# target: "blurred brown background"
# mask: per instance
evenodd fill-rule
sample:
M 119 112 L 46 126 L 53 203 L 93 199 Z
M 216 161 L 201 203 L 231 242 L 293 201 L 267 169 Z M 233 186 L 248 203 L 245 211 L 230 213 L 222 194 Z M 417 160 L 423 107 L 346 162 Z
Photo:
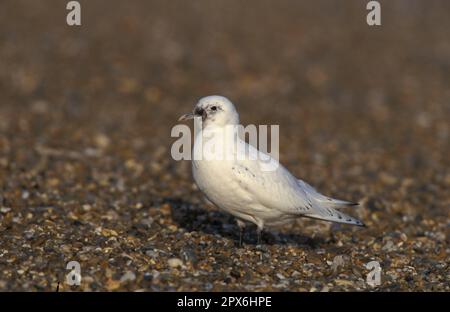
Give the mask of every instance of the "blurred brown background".
M 375 257 L 385 262 L 386 279 L 385 290 L 449 290 L 448 267 L 449 186 L 450 54 L 450 1 L 382 0 L 382 26 L 369 27 L 366 23 L 366 0 L 337 1 L 114 1 L 98 0 L 82 1 L 82 27 L 66 25 L 66 1 L 5 0 L 0 3 L 0 208 L 0 290 L 52 290 L 65 273 L 65 263 L 74 258 L 82 262 L 87 275 L 81 289 L 210 290 L 230 289 L 251 290 L 364 289 L 363 275 L 333 276 L 326 280 L 296 268 L 303 276 L 277 288 L 276 271 L 291 275 L 293 266 L 308 262 L 316 248 L 327 250 L 318 263 L 317 274 L 343 250 L 333 248 L 340 240 L 346 248 L 363 248 L 349 259 L 353 265 Z M 213 94 L 227 95 L 237 106 L 243 124 L 280 124 L 280 154 L 283 165 L 327 194 L 362 202 L 362 207 L 348 213 L 361 217 L 369 226 L 369 230 L 328 234 L 328 223 L 304 222 L 310 230 L 297 226 L 286 231 L 321 239 L 298 246 L 290 234 L 271 234 L 269 250 L 277 253 L 294 248 L 300 264 L 270 268 L 269 273 L 258 273 L 258 256 L 234 269 L 251 272 L 248 278 L 237 273 L 224 282 L 232 264 L 218 262 L 214 268 L 226 276 L 207 275 L 196 284 L 194 271 L 211 264 L 207 250 L 224 250 L 212 243 L 200 251 L 193 247 L 217 236 L 232 246 L 236 230 L 232 219 L 205 206 L 192 183 L 189 162 L 175 162 L 170 157 L 170 130 L 180 115 L 190 110 L 200 97 Z M 188 270 L 175 273 L 166 267 L 168 257 L 185 260 Z M 189 248 L 198 262 L 182 257 Z M 120 281 L 127 271 L 133 272 L 135 279 Z M 406 266 L 415 267 L 415 272 L 397 273 Z M 335 279 L 352 280 L 356 284 L 334 283 Z M 390 239 L 395 249 L 382 249 Z M 185 235 L 193 235 L 191 248 L 189 239 L 180 242 Z M 263 283 L 260 274 L 274 278 Z M 147 250 L 164 250 L 156 256 Z

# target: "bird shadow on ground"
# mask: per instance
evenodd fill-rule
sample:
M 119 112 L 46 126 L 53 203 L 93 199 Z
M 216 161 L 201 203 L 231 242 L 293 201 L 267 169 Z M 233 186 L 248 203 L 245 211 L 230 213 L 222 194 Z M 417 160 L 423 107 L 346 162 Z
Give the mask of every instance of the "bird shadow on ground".
M 194 204 L 179 198 L 165 198 L 164 202 L 170 204 L 171 208 L 172 220 L 179 227 L 191 232 L 196 231 L 211 235 L 218 235 L 222 237 L 234 240 L 236 245 L 239 243 L 239 229 L 233 216 L 219 210 L 209 210 L 199 205 Z M 269 245 L 288 245 L 314 249 L 320 248 L 330 243 L 330 242 L 321 237 L 312 238 L 307 236 L 295 233 L 285 233 L 269 229 L 265 229 L 262 238 L 262 243 Z M 243 243 L 249 245 L 256 245 L 257 241 L 256 226 L 248 223 L 245 229 L 243 239 Z

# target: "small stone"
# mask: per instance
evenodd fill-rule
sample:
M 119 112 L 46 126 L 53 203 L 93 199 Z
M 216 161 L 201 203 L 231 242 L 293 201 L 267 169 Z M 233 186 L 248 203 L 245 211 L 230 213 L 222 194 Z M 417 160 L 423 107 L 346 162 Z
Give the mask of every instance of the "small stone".
M 280 273 L 277 273 L 276 275 L 280 280 L 284 280 L 285 278 L 285 276 Z
M 24 236 L 26 239 L 30 239 L 34 237 L 35 233 L 34 230 L 29 230 L 24 232 Z
M 355 284 L 352 281 L 340 279 L 338 279 L 335 281 L 336 285 L 341 286 L 352 286 Z
M 106 286 L 107 290 L 112 291 L 118 289 L 120 286 L 120 281 L 116 280 L 114 280 L 110 278 L 111 279 L 108 279 L 105 286 Z
M 160 208 L 160 210 L 163 216 L 169 216 L 171 213 L 171 208 L 170 204 L 167 203 L 163 204 Z
M 390 241 L 387 241 L 385 245 L 382 248 L 382 250 L 386 251 L 390 252 L 388 251 L 393 251 L 395 247 L 395 246 L 392 240 L 388 240 Z
M 294 270 L 291 275 L 292 277 L 296 278 L 302 275 L 301 274 L 301 273 L 295 270 Z
M 333 262 L 331 266 L 332 266 L 332 270 L 335 272 L 337 271 L 339 267 L 345 267 L 346 263 L 349 259 L 348 260 L 348 256 L 344 255 L 338 255 L 334 257 Z
M 157 251 L 152 250 L 148 250 L 144 253 L 148 256 L 152 258 L 157 258 L 159 254 L 158 253 Z
M 7 207 L 1 207 L 0 210 L 0 212 L 5 214 L 11 211 L 11 208 Z
M 401 233 L 400 238 L 403 242 L 406 242 L 408 239 L 407 235 L 405 233 Z
M 145 272 L 143 278 L 145 281 L 151 281 L 153 279 L 153 275 L 151 273 L 147 272 Z
M 151 228 L 153 224 L 154 220 L 153 218 L 149 217 L 145 219 L 142 219 L 140 223 L 143 225 L 149 227 L 147 228 Z
M 270 266 L 268 265 L 261 265 L 257 267 L 257 271 L 262 274 L 268 274 L 271 270 Z
M 182 255 L 185 261 L 188 262 L 189 262 L 195 265 L 198 261 L 198 259 L 194 249 L 188 248 L 184 250 L 183 249 Z
M 29 198 L 30 194 L 29 192 L 25 190 L 26 191 L 23 191 L 21 196 L 23 200 L 24 199 L 25 200 Z
M 120 283 L 124 283 L 130 281 L 134 281 L 136 278 L 136 274 L 131 271 L 127 271 L 120 279 Z
M 172 258 L 168 260 L 168 265 L 172 268 L 184 267 L 183 266 L 183 261 L 181 259 L 177 258 Z
M 313 254 L 308 255 L 307 257 L 307 261 L 310 263 L 316 264 L 317 265 L 321 265 L 323 262 L 322 258 L 320 257 L 322 256 L 317 255 L 313 253 Z
M 99 148 L 103 149 L 109 146 L 110 142 L 110 140 L 106 135 L 102 134 L 97 134 L 95 137 L 95 143 Z
M 118 234 L 115 230 L 109 229 L 102 229 L 101 232 L 102 235 L 106 237 L 117 236 L 118 236 Z
M 143 206 L 143 204 L 139 202 L 135 204 L 135 208 L 137 209 L 141 209 Z
M 88 284 L 92 283 L 94 282 L 94 278 L 90 276 L 83 276 L 82 279 L 82 281 Z

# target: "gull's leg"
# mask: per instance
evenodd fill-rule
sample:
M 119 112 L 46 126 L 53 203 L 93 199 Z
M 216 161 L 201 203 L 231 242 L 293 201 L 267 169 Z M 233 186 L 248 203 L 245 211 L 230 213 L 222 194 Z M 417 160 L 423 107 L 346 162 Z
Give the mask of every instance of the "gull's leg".
M 241 221 L 242 220 L 237 219 L 237 224 L 239 228 L 240 233 L 239 234 L 239 247 L 242 247 L 243 239 L 244 230 L 245 226 L 245 222 Z
M 261 245 L 262 233 L 263 230 L 258 227 L 257 230 L 257 245 Z
M 263 226 L 258 226 L 257 229 L 257 242 L 256 249 L 260 251 L 259 256 L 260 256 L 260 260 L 263 261 L 263 254 L 265 250 L 265 246 L 261 245 L 262 242 Z
M 262 236 L 264 225 L 262 222 L 258 224 L 257 225 L 257 244 L 258 246 L 261 245 L 262 241 Z
M 255 223 L 257 227 L 257 246 L 260 246 L 262 237 L 262 233 L 264 226 L 264 221 L 260 219 L 256 219 L 255 221 L 256 221 Z

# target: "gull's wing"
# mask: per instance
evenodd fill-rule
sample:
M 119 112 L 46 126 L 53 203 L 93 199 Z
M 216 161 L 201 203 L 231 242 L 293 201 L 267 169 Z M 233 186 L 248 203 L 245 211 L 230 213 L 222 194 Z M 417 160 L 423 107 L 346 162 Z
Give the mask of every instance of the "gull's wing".
M 261 205 L 271 209 L 276 209 L 285 213 L 295 215 L 301 215 L 308 217 L 324 220 L 359 225 L 364 225 L 360 221 L 332 208 L 344 204 L 349 205 L 349 202 L 331 199 L 319 193 L 307 183 L 297 179 L 285 168 L 269 155 L 261 152 L 252 146 L 240 140 L 237 144 L 242 144 L 241 151 L 245 150 L 246 155 L 237 158 L 232 168 L 232 172 L 236 180 L 252 199 Z M 273 170 L 268 170 L 268 162 L 271 162 Z
M 266 163 L 256 157 L 268 157 L 265 155 L 259 155 L 260 152 L 250 145 L 244 143 L 248 154 L 246 154 L 245 159 L 237 159 L 232 167 L 232 172 L 234 177 L 241 187 L 256 202 L 268 208 L 275 209 L 287 213 L 296 214 L 313 210 L 313 204 L 304 191 L 297 185 L 297 179 L 288 172 L 281 164 L 277 163 L 273 170 L 265 170 Z M 269 161 L 276 162 L 273 158 Z

